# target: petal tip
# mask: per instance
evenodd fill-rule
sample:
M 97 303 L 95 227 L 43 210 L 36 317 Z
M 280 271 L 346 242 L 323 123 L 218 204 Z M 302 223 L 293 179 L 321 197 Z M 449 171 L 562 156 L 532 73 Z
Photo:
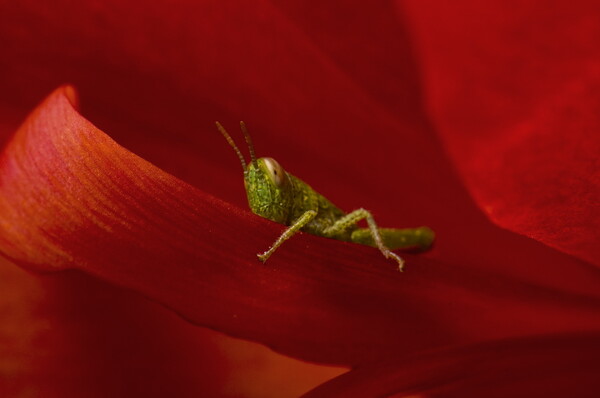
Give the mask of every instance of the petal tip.
M 70 84 L 65 84 L 60 87 L 57 91 L 61 93 L 68 99 L 71 104 L 75 109 L 79 109 L 79 96 L 76 89 L 74 85 Z

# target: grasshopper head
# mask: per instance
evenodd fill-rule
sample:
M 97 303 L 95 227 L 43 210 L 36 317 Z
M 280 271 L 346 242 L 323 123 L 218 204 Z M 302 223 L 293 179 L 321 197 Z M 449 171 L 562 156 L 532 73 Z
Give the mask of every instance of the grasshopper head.
M 261 216 L 280 223 L 287 223 L 292 203 L 292 194 L 291 183 L 288 175 L 275 159 L 266 157 L 260 158 L 248 165 L 244 174 L 244 179 L 249 205 L 252 211 Z
M 247 165 L 241 152 L 235 144 L 233 140 L 220 123 L 216 122 L 217 128 L 236 152 L 241 162 L 244 173 L 244 179 L 249 205 L 252 211 L 256 214 L 276 222 L 283 223 L 287 223 L 291 211 L 292 199 L 292 192 L 291 181 L 288 175 L 276 160 L 267 157 L 257 159 L 255 155 L 254 150 L 250 136 L 243 122 L 240 122 L 240 126 L 244 134 L 251 157 L 251 162 Z

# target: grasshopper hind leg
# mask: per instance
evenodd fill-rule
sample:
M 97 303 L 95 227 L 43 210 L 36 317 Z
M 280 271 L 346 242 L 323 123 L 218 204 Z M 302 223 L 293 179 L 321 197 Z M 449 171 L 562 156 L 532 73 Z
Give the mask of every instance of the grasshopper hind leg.
M 369 228 L 367 229 L 375 247 L 377 247 L 386 258 L 391 258 L 397 262 L 399 267 L 399 270 L 402 271 L 404 266 L 404 260 L 399 256 L 391 251 L 385 244 L 380 233 L 380 231 L 371 213 L 367 210 L 360 208 L 342 217 L 324 231 L 324 236 L 333 237 L 341 234 L 357 224 L 361 220 L 366 219 Z
M 434 232 L 429 227 L 421 227 L 417 228 L 394 229 L 390 228 L 379 228 L 379 232 L 384 243 L 390 250 L 403 249 L 414 249 L 418 251 L 423 251 L 429 249 L 433 243 L 435 236 Z M 353 230 L 350 240 L 356 243 L 377 247 L 369 229 L 363 228 Z

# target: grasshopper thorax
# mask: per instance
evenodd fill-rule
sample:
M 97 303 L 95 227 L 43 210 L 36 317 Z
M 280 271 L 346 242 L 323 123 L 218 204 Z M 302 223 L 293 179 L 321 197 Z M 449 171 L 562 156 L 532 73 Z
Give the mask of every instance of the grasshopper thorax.
M 252 211 L 261 216 L 276 222 L 283 223 L 287 222 L 290 214 L 293 201 L 293 193 L 291 187 L 291 182 L 288 175 L 275 159 L 264 157 L 248 164 L 244 173 L 244 179 L 249 205 Z

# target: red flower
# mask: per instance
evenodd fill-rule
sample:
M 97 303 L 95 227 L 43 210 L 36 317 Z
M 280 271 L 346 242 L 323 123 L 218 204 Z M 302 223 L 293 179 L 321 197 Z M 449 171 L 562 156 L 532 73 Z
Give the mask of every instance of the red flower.
M 0 9 L 2 48 L 3 121 L 3 133 L 8 133 L 37 97 L 66 80 L 74 83 L 82 97 L 81 114 L 72 86 L 57 89 L 28 118 L 8 142 L 0 162 L 0 252 L 17 264 L 34 271 L 81 270 L 94 279 L 73 272 L 27 277 L 5 262 L 1 272 L 19 280 L 19 286 L 0 295 L 16 313 L 6 315 L 7 360 L 0 372 L 8 394 L 38 393 L 45 396 L 168 395 L 175 396 L 228 395 L 224 366 L 200 370 L 196 359 L 205 349 L 190 328 L 135 295 L 140 294 L 173 310 L 191 322 L 260 343 L 298 359 L 354 367 L 353 371 L 315 390 L 311 396 L 386 396 L 397 393 L 460 396 L 598 395 L 600 388 L 595 382 L 600 348 L 600 255 L 598 247 L 597 181 L 599 82 L 597 7 L 590 2 L 554 9 L 540 2 L 518 8 L 463 0 L 448 8 L 436 2 L 329 4 L 308 7 L 300 2 L 238 3 L 230 9 L 222 2 L 164 4 L 157 1 L 134 7 L 115 2 L 60 4 L 44 10 L 41 5 L 5 4 Z M 436 248 L 427 254 L 405 255 L 408 271 L 401 274 L 374 249 L 303 234 L 289 241 L 264 266 L 254 257 L 281 232 L 282 226 L 253 215 L 246 208 L 238 162 L 212 125 L 218 119 L 232 130 L 237 119 L 244 119 L 251 129 L 259 156 L 272 156 L 343 208 L 368 207 L 383 226 L 430 226 L 437 232 Z M 38 319 L 29 307 L 39 293 L 49 294 Z M 48 341 L 33 339 L 38 331 L 50 328 L 63 332 L 41 333 Z M 25 312 L 30 322 L 13 321 Z M 47 325 L 47 314 L 60 314 Z M 125 288 L 117 290 L 97 280 Z

